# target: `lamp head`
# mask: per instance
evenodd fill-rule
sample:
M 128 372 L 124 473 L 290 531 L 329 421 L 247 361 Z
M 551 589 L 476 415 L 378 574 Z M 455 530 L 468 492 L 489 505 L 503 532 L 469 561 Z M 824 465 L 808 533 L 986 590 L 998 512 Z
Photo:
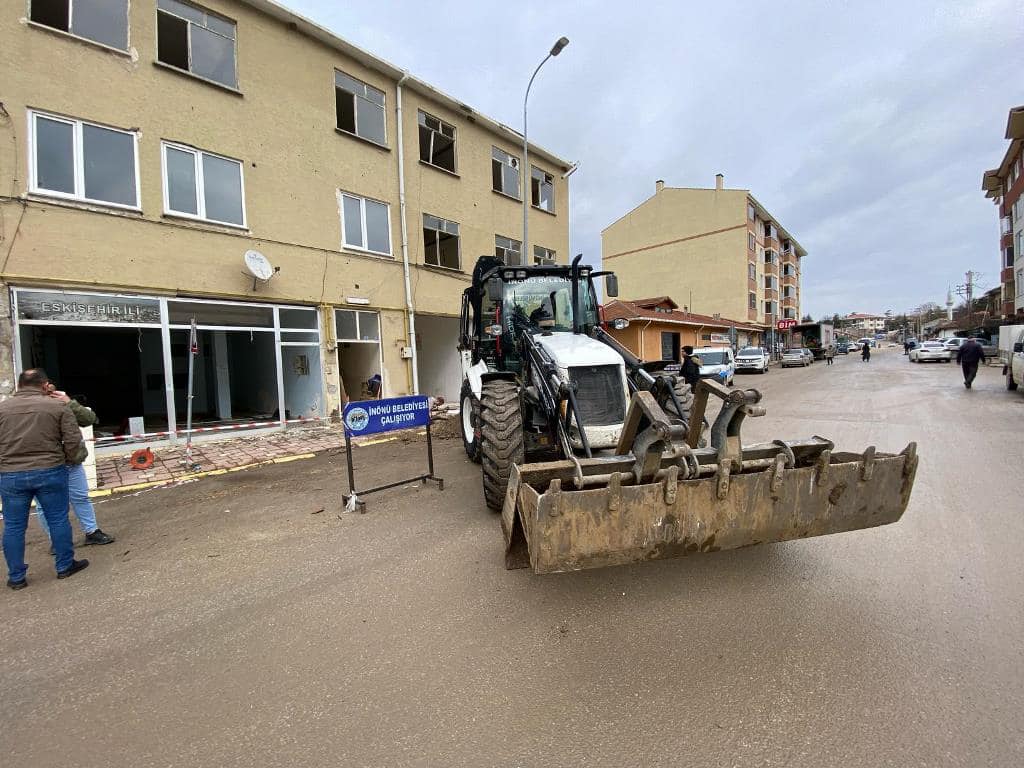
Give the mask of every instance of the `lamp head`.
M 558 56 L 561 51 L 569 44 L 568 38 L 563 36 L 558 39 L 552 47 L 550 51 L 550 56 Z

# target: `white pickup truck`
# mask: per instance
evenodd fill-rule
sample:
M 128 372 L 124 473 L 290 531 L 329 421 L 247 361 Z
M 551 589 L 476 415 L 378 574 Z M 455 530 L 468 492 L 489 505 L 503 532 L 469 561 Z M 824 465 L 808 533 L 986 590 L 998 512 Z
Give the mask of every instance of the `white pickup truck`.
M 1011 390 L 1017 390 L 1020 385 L 1024 384 L 1024 325 L 1014 325 L 1000 327 L 999 344 L 999 356 L 1003 364 L 1003 371 L 1006 378 L 1006 389 Z

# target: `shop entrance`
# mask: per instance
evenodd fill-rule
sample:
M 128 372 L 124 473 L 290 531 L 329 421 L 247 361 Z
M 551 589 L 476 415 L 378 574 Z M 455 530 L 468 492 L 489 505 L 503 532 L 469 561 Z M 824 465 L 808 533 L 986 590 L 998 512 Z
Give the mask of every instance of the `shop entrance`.
M 23 325 L 19 328 L 22 368 L 43 367 L 58 387 L 80 402 L 94 409 L 99 419 L 97 434 L 125 434 L 131 417 L 144 417 L 147 428 L 166 429 L 167 415 L 160 332 L 157 328 L 107 328 L 46 325 Z

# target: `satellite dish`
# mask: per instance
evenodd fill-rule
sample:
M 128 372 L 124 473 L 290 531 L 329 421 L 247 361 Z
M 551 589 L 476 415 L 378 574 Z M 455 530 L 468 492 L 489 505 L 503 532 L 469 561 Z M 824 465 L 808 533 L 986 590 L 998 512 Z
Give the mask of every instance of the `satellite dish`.
M 273 267 L 265 256 L 258 251 L 252 250 L 247 250 L 244 255 L 244 262 L 247 270 L 256 280 L 263 281 L 268 281 L 273 275 L 275 271 Z

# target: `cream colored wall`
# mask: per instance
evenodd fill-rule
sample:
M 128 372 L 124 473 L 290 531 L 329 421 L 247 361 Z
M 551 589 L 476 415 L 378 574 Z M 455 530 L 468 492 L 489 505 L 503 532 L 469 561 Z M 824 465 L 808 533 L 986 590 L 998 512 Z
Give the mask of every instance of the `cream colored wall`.
M 602 232 L 603 268 L 615 271 L 619 275 L 620 294 L 626 299 L 670 295 L 680 307 L 689 306 L 691 311 L 703 314 L 717 314 L 741 320 L 747 317 L 747 264 L 746 193 L 739 190 L 696 190 L 665 188 Z M 636 249 L 645 249 L 626 255 L 615 255 Z
M 26 202 L 0 198 L 0 279 L 18 285 L 50 284 L 157 293 L 345 306 L 345 297 L 360 296 L 381 313 L 387 393 L 397 395 L 411 390 L 411 367 L 399 354 L 406 341 L 398 187 L 395 83 L 327 46 L 294 33 L 283 24 L 232 0 L 204 0 L 202 5 L 237 22 L 238 94 L 156 64 L 156 0 L 131 0 L 129 54 L 121 55 L 26 22 L 24 3 L 6 3 L 0 19 L 0 72 L 5 72 L 2 100 L 10 119 L 0 114 L 0 196 L 27 195 L 27 109 L 32 108 L 138 131 L 141 214 L 34 198 Z M 404 107 L 408 234 L 414 299 L 418 312 L 457 316 L 468 275 L 422 266 L 422 210 L 461 223 L 463 271 L 469 274 L 478 254 L 493 253 L 495 233 L 521 239 L 521 205 L 491 191 L 491 145 L 520 156 L 521 148 L 405 88 Z M 160 140 L 175 141 L 243 161 L 247 231 L 163 216 Z M 337 68 L 386 92 L 387 149 L 336 131 L 334 72 Z M 342 249 L 338 189 L 390 203 L 392 259 Z M 417 107 L 456 125 L 459 179 L 419 163 Z M 534 158 L 531 162 L 555 175 L 557 216 L 531 211 L 531 241 L 556 249 L 561 261 L 568 257 L 568 190 L 558 168 Z M 258 248 L 281 272 L 254 292 L 251 279 L 241 275 L 243 253 Z M 326 375 L 328 389 L 337 383 L 334 371 Z M 325 369 L 334 368 L 325 350 Z

